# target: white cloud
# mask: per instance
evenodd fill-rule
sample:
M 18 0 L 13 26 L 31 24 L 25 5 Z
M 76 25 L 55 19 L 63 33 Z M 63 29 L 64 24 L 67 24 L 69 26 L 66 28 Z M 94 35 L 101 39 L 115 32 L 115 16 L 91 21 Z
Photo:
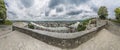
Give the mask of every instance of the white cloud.
M 109 12 L 109 16 L 107 17 L 111 18 L 115 18 L 114 14 L 115 15 L 114 13 L 114 9 L 118 7 L 120 7 L 119 3 L 120 5 L 120 0 L 98 0 L 100 1 L 96 0 L 92 0 L 93 3 L 97 6 L 98 6 L 98 8 L 101 6 L 106 6 L 107 7 Z
M 108 9 L 110 16 L 109 14 L 109 18 L 114 18 L 114 10 L 115 8 L 120 6 L 120 4 L 119 6 L 120 1 L 116 0 L 5 0 L 5 1 L 7 8 L 8 12 L 7 10 L 8 14 L 7 12 L 8 16 L 8 19 L 15 20 L 40 20 L 38 21 L 45 20 L 76 20 L 74 19 L 79 20 L 85 18 L 89 18 L 96 15 L 98 14 L 96 13 L 98 8 L 101 6 L 106 6 Z M 70 14 L 72 15 L 69 15 Z

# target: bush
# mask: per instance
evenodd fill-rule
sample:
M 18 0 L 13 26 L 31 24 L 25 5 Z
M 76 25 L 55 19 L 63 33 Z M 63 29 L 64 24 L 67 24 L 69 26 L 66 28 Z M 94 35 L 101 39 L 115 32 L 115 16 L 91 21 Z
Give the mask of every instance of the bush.
M 88 25 L 89 21 L 93 19 L 91 18 L 89 19 L 83 20 L 82 23 L 84 25 Z
M 11 21 L 7 20 L 5 20 L 3 24 L 3 22 L 0 22 L 0 25 L 12 25 L 13 23 Z
M 32 24 L 28 24 L 28 28 L 34 29 L 34 26 Z
M 12 25 L 13 23 L 11 21 L 7 20 L 6 19 L 4 24 L 7 25 Z
M 89 22 L 90 21 L 86 21 L 82 22 L 83 25 L 87 25 Z
M 82 31 L 86 29 L 86 26 L 85 25 L 81 25 L 79 24 L 77 28 L 77 31 Z

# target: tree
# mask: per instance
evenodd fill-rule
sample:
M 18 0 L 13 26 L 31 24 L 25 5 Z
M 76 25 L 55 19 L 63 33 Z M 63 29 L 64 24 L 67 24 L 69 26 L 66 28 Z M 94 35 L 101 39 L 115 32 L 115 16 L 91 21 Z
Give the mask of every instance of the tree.
M 108 17 L 108 12 L 106 7 L 105 6 L 101 6 L 98 11 L 98 15 L 100 19 L 106 19 L 107 15 Z
M 0 0 L 0 23 L 3 23 L 1 24 L 5 23 L 6 15 L 6 10 L 7 10 L 5 6 L 4 0 Z
M 115 15 L 117 20 L 120 21 L 120 7 L 119 7 L 115 9 Z

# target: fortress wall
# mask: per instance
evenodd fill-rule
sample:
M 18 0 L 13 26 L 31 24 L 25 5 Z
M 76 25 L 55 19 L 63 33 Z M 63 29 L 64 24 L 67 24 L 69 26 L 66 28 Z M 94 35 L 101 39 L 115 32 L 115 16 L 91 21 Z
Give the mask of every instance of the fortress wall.
M 96 35 L 98 31 L 99 31 L 105 27 L 107 25 L 105 24 L 104 24 L 100 26 L 95 29 L 94 29 L 91 31 L 88 30 L 86 33 L 86 31 L 82 32 L 78 32 L 74 34 L 75 33 L 61 33 L 63 34 L 59 33 L 61 34 L 55 33 L 54 32 L 49 34 L 49 32 L 45 33 L 47 32 L 43 33 L 42 33 L 32 30 L 33 29 L 24 28 L 16 26 L 13 26 L 13 30 L 16 30 L 24 33 L 28 35 L 32 36 L 32 37 L 44 42 L 50 45 L 56 46 L 62 48 L 69 48 L 67 49 L 71 48 L 69 49 L 74 48 L 75 48 L 79 46 L 81 44 L 87 41 Z
M 3 30 L 12 30 L 12 25 L 0 25 L 0 29 Z

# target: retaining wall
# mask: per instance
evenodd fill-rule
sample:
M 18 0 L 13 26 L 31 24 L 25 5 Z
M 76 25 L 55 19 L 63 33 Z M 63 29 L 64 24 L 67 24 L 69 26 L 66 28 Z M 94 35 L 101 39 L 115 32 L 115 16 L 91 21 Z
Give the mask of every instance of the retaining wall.
M 50 32 L 52 33 L 46 32 L 41 32 L 26 28 L 19 27 L 15 26 L 13 26 L 13 30 L 16 30 L 24 33 L 33 37 L 46 43 L 51 45 L 59 47 L 64 49 L 65 48 L 70 49 L 78 47 L 79 45 L 87 41 L 91 38 L 95 36 L 97 33 L 99 31 L 105 27 L 107 25 L 105 24 L 102 25 L 93 29 L 90 30 L 92 31 L 85 31 L 74 33 L 56 33 L 52 32 L 54 33 Z
M 0 29 L 5 31 L 8 30 L 12 30 L 12 25 L 0 25 Z

